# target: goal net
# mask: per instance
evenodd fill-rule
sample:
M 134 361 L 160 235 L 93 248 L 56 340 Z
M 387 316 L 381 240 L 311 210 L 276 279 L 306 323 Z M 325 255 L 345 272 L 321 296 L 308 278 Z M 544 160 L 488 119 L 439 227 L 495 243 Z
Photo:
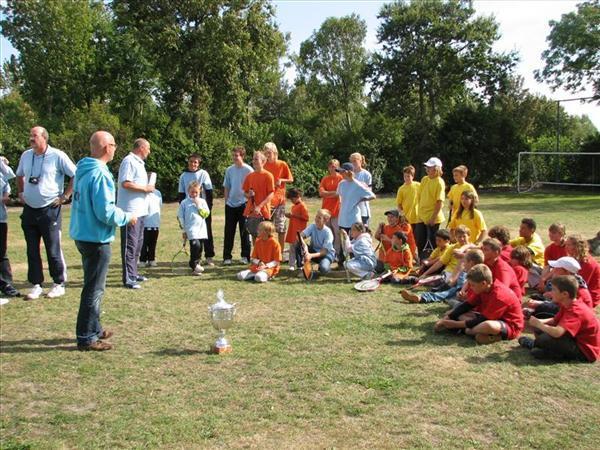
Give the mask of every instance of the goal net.
M 518 156 L 517 175 L 517 193 L 529 192 L 544 185 L 556 185 L 591 188 L 600 188 L 600 153 L 584 152 L 520 152 Z

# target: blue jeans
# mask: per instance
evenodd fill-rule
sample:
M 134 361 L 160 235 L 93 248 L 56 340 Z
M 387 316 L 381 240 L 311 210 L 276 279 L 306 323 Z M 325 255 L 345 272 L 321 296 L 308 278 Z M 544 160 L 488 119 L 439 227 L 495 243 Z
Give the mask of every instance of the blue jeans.
M 438 292 L 426 292 L 421 295 L 421 303 L 426 303 L 439 302 L 456 297 L 456 296 L 461 289 L 464 284 L 466 280 L 466 272 L 461 272 L 458 277 L 455 286 L 454 286 L 447 290 Z
M 107 274 L 111 255 L 111 247 L 109 243 L 105 244 L 76 241 L 74 241 L 82 257 L 82 264 L 84 275 L 83 288 L 82 290 L 76 328 L 77 343 L 83 345 L 89 345 L 98 340 L 103 331 L 100 323 L 101 301 L 105 290 Z
M 319 267 L 319 273 L 322 275 L 329 273 L 331 269 L 331 265 L 333 261 L 327 256 L 323 256 L 321 257 L 313 258 L 310 260 L 314 263 L 318 263 Z M 302 265 L 302 253 L 300 245 L 296 245 L 296 261 L 297 265 Z M 308 249 L 309 253 L 315 253 L 321 250 L 316 249 L 311 245 L 308 245 Z

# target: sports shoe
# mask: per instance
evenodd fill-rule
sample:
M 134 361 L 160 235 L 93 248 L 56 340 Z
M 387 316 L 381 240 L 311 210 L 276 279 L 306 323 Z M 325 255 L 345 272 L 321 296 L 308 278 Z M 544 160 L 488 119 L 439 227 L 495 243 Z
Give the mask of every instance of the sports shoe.
M 214 267 L 215 265 L 212 257 L 207 257 L 205 261 L 205 265 L 209 266 L 210 267 Z
M 105 351 L 110 350 L 113 348 L 112 344 L 105 342 L 100 341 L 96 341 L 92 343 L 87 345 L 79 344 L 77 345 L 77 349 L 80 351 Z
M 524 348 L 531 350 L 534 348 L 534 339 L 531 338 L 526 336 L 521 336 L 518 340 L 519 345 Z
M 19 291 L 11 285 L 9 284 L 2 290 L 2 294 L 8 297 L 20 297 L 21 295 Z
M 491 344 L 499 341 L 503 339 L 502 338 L 499 334 L 495 335 L 493 335 L 478 333 L 475 337 L 476 342 L 481 345 Z
M 147 266 L 152 267 L 157 267 L 157 262 L 153 260 L 154 261 L 148 261 Z
M 223 261 L 223 265 L 225 266 L 229 266 L 232 265 L 233 261 L 230 259 L 226 259 Z
M 141 285 L 136 282 L 132 282 L 134 283 L 126 283 L 124 286 L 125 288 L 130 289 L 141 289 Z
M 136 277 L 136 282 L 143 282 L 148 281 L 148 278 L 144 276 L 139 275 L 139 276 Z
M 240 264 L 247 265 L 249 264 L 249 259 L 245 257 L 242 257 L 240 260 Z
M 55 283 L 51 289 L 50 289 L 46 295 L 47 298 L 57 298 L 63 296 L 65 293 L 65 289 L 63 285 L 61 284 L 57 284 Z
M 197 264 L 193 270 L 193 274 L 195 275 L 199 275 L 203 273 L 204 272 L 204 268 L 199 264 Z
M 43 294 L 43 290 L 41 286 L 39 284 L 35 284 L 29 292 L 25 297 L 24 300 L 32 300 L 37 299 Z
M 404 289 L 400 291 L 401 296 L 407 301 L 411 303 L 420 303 L 421 299 L 419 295 L 415 293 L 409 291 L 405 289 Z
M 289 271 L 295 271 L 296 269 L 297 268 L 293 265 L 290 265 L 289 267 Z

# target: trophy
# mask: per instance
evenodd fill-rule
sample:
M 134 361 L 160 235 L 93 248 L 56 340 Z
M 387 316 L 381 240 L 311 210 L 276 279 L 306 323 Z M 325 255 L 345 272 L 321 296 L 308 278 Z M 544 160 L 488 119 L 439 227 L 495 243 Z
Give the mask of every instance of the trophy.
M 225 331 L 232 326 L 236 311 L 235 304 L 230 304 L 225 301 L 223 291 L 219 290 L 217 293 L 217 302 L 208 308 L 209 313 L 209 317 L 214 328 L 219 332 L 219 336 L 215 343 L 211 347 L 211 352 L 218 354 L 231 352 L 233 349 L 225 337 Z

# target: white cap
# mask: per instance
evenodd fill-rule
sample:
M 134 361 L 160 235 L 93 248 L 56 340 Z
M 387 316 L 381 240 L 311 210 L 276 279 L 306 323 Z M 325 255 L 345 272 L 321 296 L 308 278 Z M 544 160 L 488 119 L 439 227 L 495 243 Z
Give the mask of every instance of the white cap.
M 574 274 L 577 274 L 581 268 L 579 262 L 575 258 L 568 256 L 559 258 L 558 260 L 552 260 L 548 261 L 549 266 L 555 268 L 561 268 L 566 270 Z
M 430 157 L 428 161 L 424 163 L 425 166 L 430 167 L 442 167 L 442 163 L 440 159 L 436 157 Z

